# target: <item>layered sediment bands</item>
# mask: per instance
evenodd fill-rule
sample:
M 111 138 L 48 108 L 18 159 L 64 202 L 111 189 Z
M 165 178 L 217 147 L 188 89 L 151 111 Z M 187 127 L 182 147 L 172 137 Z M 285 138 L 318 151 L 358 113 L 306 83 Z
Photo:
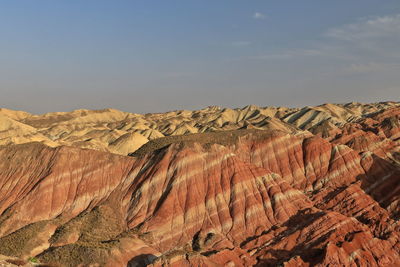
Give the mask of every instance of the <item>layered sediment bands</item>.
M 399 200 L 400 202 L 400 181 L 399 183 L 400 171 L 399 166 L 390 162 L 384 160 L 374 155 L 367 155 L 369 154 L 363 156 L 363 158 L 361 162 L 363 167 L 366 171 L 366 178 L 362 180 L 362 184 L 361 186 L 365 192 L 373 197 L 381 206 L 386 208 L 392 215 L 394 217 L 398 218 L 400 211 Z
M 178 120 L 193 116 L 201 121 L 208 116 L 213 117 L 213 127 L 224 127 L 224 120 L 244 120 L 265 123 L 260 115 L 275 116 L 272 129 L 266 130 L 254 129 L 247 124 L 240 130 L 234 130 L 165 137 L 149 141 L 130 156 L 66 146 L 49 147 L 39 142 L 0 146 L 0 255 L 0 259 L 23 260 L 33 257 L 42 263 L 66 266 L 178 266 L 400 266 L 400 205 L 400 166 L 396 157 L 399 150 L 397 135 L 396 107 L 380 111 L 379 105 L 361 106 L 354 104 L 339 106 L 328 104 L 313 108 L 290 110 L 263 110 L 250 106 L 238 112 L 210 108 L 201 112 L 184 112 L 149 116 L 161 124 L 158 130 L 172 133 L 183 128 L 190 131 L 199 126 Z M 22 120 L 36 127 L 50 125 L 56 117 L 62 124 L 71 125 L 77 114 L 53 114 L 43 118 L 31 118 L 29 114 L 8 112 L 13 120 Z M 125 121 L 106 124 L 117 132 L 132 126 L 133 119 L 125 114 L 111 111 L 113 119 Z M 126 134 L 110 143 L 117 150 L 137 146 L 136 134 Z M 306 130 L 276 130 L 278 117 L 295 122 Z M 93 113 L 80 111 L 85 123 L 105 123 L 104 112 Z M 336 126 L 314 134 L 317 126 Z M 93 133 L 104 138 L 104 131 Z M 336 118 L 327 122 L 329 116 Z M 367 109 L 369 116 L 363 116 Z
M 264 168 L 283 177 L 292 186 L 305 192 L 310 192 L 321 189 L 327 186 L 335 187 L 355 181 L 364 171 L 360 164 L 360 158 L 359 154 L 346 146 L 340 145 L 334 145 L 319 137 L 313 136 L 301 135 L 295 136 L 276 131 L 273 131 L 269 136 L 259 142 L 245 141 L 234 151 L 240 151 L 243 159 L 256 165 Z
M 218 240 L 222 237 L 227 238 L 230 243 L 239 243 L 243 241 L 249 236 L 257 235 L 261 230 L 285 221 L 297 212 L 298 208 L 311 206 L 311 202 L 299 191 L 294 189 L 280 177 L 265 170 L 244 162 L 221 146 L 215 145 L 208 149 L 213 152 L 207 152 L 197 145 L 190 149 L 184 149 L 177 153 L 175 144 L 168 148 L 156 169 L 150 167 L 144 175 L 145 182 L 141 183 L 140 194 L 134 191 L 132 203 L 142 203 L 147 206 L 133 205 L 128 218 L 132 227 L 140 224 L 144 218 L 151 217 L 140 225 L 140 231 L 153 232 L 154 245 L 160 250 L 169 250 L 183 242 L 189 242 L 196 233 L 200 231 L 214 235 Z M 179 231 L 184 228 L 184 232 Z
M 96 207 L 100 202 L 111 201 L 121 202 L 122 195 L 115 190 L 121 190 L 123 179 L 127 179 L 135 159 L 96 151 L 65 147 L 55 148 L 46 147 L 38 143 L 31 143 L 22 145 L 9 146 L 0 148 L 0 157 L 4 160 L 0 162 L 1 175 L 0 184 L 1 191 L 0 200 L 0 213 L 6 215 L 6 219 L 2 220 L 1 235 L 7 234 L 26 225 L 39 221 L 50 220 L 60 216 L 67 220 L 76 216 L 85 210 Z

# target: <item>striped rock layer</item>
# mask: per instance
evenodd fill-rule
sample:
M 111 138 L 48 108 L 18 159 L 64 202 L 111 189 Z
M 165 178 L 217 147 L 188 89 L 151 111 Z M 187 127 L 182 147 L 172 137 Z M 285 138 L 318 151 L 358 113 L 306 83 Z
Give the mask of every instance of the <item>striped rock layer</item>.
M 99 151 L 66 146 L 50 147 L 38 142 L 0 147 L 0 255 L 26 260 L 33 257 L 40 262 L 57 266 L 286 266 L 400 266 L 400 209 L 399 110 L 393 109 L 374 113 L 331 130 L 290 132 L 278 130 L 240 130 L 173 137 L 150 141 L 130 157 Z

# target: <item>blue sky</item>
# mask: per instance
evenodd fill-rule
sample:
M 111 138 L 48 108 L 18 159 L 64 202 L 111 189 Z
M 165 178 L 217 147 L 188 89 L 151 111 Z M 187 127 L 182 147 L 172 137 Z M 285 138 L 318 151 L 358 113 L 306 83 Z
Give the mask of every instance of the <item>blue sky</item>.
M 396 0 L 337 0 L 333 1 L 309 0 L 299 1 L 235 0 L 203 1 L 175 0 L 162 1 L 46 0 L 5 0 L 0 2 L 0 106 L 38 113 L 53 111 L 67 111 L 79 108 L 99 109 L 109 107 L 137 113 L 156 112 L 180 109 L 196 109 L 211 105 L 241 107 L 249 104 L 283 106 L 296 106 L 315 105 L 327 102 L 348 102 L 352 101 L 371 102 L 400 99 L 400 2 Z

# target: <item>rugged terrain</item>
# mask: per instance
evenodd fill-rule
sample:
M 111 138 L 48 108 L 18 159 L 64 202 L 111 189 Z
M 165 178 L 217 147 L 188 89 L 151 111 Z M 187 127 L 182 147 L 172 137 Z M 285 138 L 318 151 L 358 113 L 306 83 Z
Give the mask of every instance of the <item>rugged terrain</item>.
M 0 255 L 0 264 L 29 265 L 76 266 L 197 266 L 400 266 L 400 102 L 370 103 L 326 104 L 315 107 L 283 108 L 249 106 L 239 109 L 211 107 L 202 110 L 140 115 L 107 109 L 98 111 L 80 110 L 71 112 L 34 115 L 24 112 L 0 109 Z

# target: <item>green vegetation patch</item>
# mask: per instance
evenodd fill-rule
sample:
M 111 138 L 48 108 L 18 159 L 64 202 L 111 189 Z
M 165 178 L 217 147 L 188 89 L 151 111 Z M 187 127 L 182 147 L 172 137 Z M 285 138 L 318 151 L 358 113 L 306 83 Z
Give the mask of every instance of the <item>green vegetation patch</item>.
M 51 263 L 55 263 L 59 266 L 63 266 L 68 267 L 83 265 L 84 266 L 94 266 L 95 262 L 96 263 L 103 267 L 106 261 L 109 256 L 109 250 L 106 248 L 101 248 L 89 245 L 81 244 L 72 244 L 64 246 L 55 248 L 54 247 L 50 248 L 36 257 L 42 262 Z
M 211 144 L 218 144 L 226 146 L 231 145 L 236 143 L 240 137 L 249 135 L 252 138 L 256 139 L 260 139 L 276 134 L 282 134 L 283 132 L 276 130 L 269 130 L 247 129 L 240 129 L 242 130 L 223 131 L 203 133 L 190 134 L 186 135 L 172 136 L 168 136 L 152 140 L 148 142 L 134 152 L 128 155 L 136 157 L 141 157 L 147 154 L 163 148 L 175 143 L 182 143 L 186 144 L 190 143 Z
M 40 237 L 36 236 L 45 228 L 49 221 L 42 221 L 40 222 L 34 223 L 26 226 L 4 237 L 0 238 L 0 254 L 17 257 L 21 257 L 24 253 L 24 252 L 29 251 L 35 247 L 41 244 Z
M 51 244 L 61 243 L 65 242 L 72 233 L 79 233 L 79 242 L 88 243 L 92 243 L 90 242 L 105 244 L 103 241 L 111 240 L 126 230 L 126 224 L 122 216 L 118 210 L 106 205 L 96 207 L 90 211 L 84 212 L 58 228 L 50 240 Z

